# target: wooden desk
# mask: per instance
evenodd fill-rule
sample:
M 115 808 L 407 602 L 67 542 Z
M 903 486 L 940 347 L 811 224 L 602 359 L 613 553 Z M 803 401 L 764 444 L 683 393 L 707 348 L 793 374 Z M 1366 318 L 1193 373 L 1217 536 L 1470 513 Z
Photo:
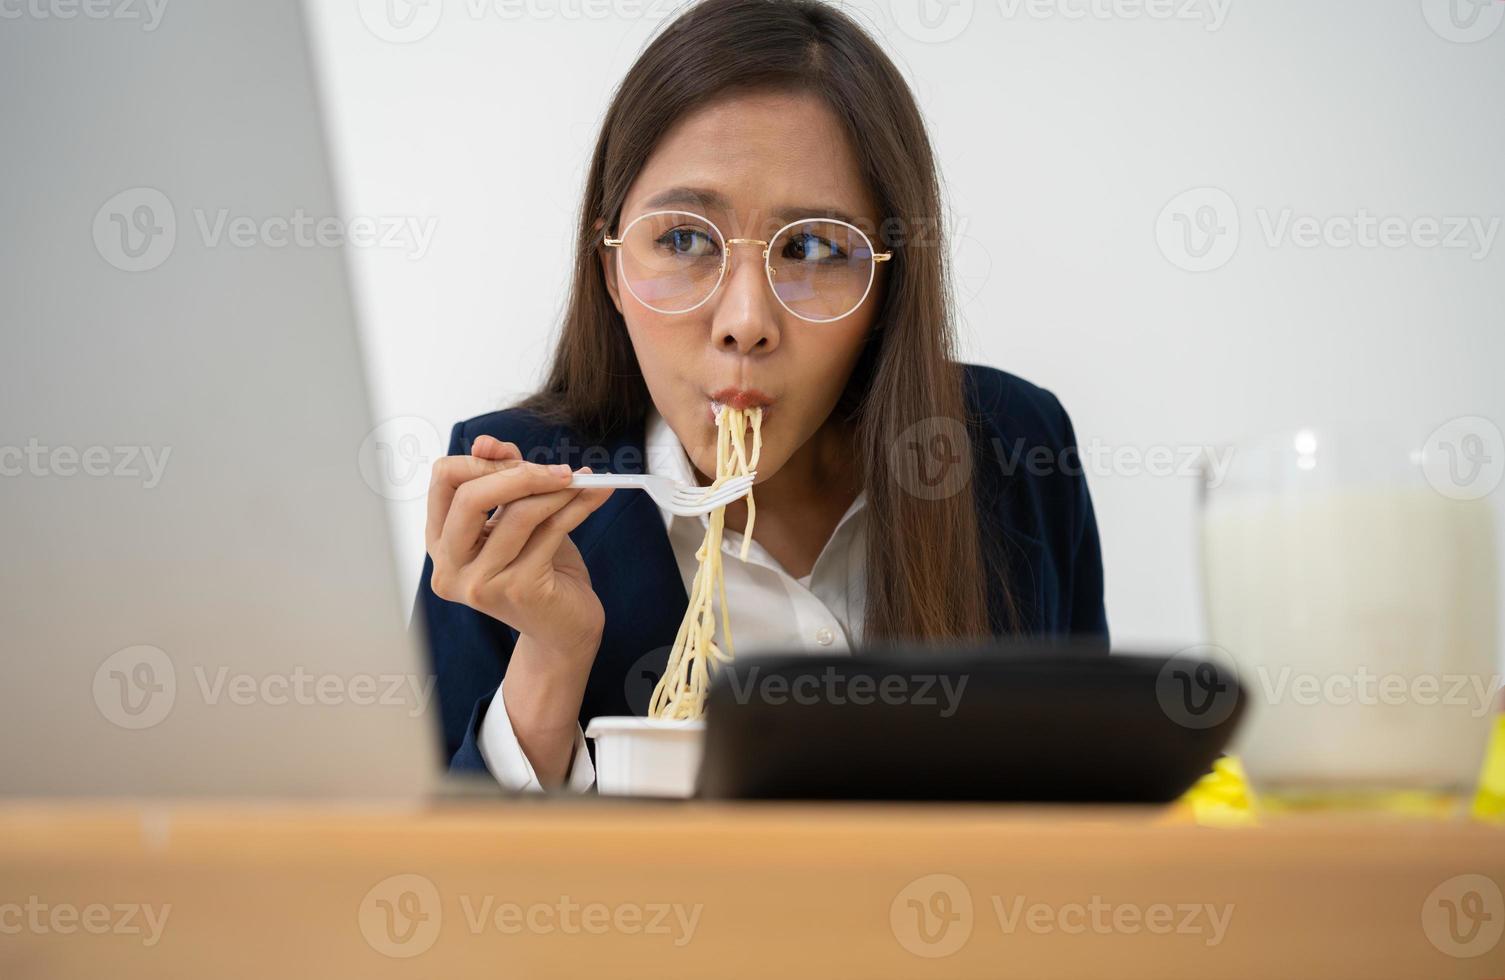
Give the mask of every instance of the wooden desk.
M 1174 823 L 1161 811 L 932 806 L 727 805 L 541 801 L 438 806 L 424 813 L 325 806 L 8 804 L 0 808 L 0 978 L 36 978 L 300 978 L 471 977 L 834 978 L 1019 977 L 1210 978 L 1481 978 L 1505 976 L 1504 907 L 1472 874 L 1505 884 L 1505 831 L 1485 826 L 1382 819 L 1292 818 L 1257 829 L 1210 829 Z M 1448 932 L 1448 908 L 1465 912 Z

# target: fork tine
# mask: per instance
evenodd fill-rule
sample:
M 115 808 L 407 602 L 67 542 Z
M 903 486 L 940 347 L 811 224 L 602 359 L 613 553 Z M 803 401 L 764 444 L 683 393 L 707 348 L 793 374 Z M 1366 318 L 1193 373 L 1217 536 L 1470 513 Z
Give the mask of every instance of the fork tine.
M 702 501 L 697 501 L 689 505 L 701 511 L 706 511 L 724 506 L 739 498 L 740 494 L 734 492 L 719 493 Z
M 712 500 L 717 497 L 722 497 L 726 494 L 744 494 L 753 484 L 749 483 L 729 483 L 707 492 L 681 491 L 674 494 L 674 498 L 690 503 L 697 503 L 702 500 Z
M 738 494 L 733 493 L 719 494 L 701 501 L 674 501 L 669 508 L 682 512 L 685 516 L 697 516 L 708 513 L 729 504 L 738 498 Z
M 678 491 L 674 496 L 675 502 L 690 506 L 701 506 L 712 501 L 725 500 L 732 500 L 744 495 L 752 485 L 751 480 L 742 480 L 727 483 L 713 491 L 707 492 Z
M 741 497 L 733 494 L 703 503 L 696 507 L 703 512 L 708 512 L 728 505 Z
M 753 476 L 740 476 L 727 479 L 720 487 L 680 485 L 676 487 L 675 494 L 697 497 L 710 493 L 718 492 L 730 488 L 744 486 L 752 482 Z

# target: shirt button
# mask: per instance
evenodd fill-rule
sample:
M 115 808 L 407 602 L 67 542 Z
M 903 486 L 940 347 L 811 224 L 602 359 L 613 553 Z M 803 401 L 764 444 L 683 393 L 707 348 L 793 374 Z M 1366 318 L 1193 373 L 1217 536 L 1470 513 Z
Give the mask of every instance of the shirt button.
M 830 646 L 834 641 L 834 634 L 829 628 L 821 627 L 815 633 L 815 639 L 821 646 Z

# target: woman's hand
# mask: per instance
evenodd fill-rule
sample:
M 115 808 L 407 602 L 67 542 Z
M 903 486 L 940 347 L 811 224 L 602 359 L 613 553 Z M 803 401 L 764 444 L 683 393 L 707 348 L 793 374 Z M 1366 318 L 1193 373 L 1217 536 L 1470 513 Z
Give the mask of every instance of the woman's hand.
M 579 552 L 568 535 L 611 495 L 611 489 L 570 490 L 570 468 L 523 462 L 518 447 L 483 434 L 473 442 L 471 456 L 449 456 L 435 462 L 429 494 L 426 545 L 433 564 L 431 587 L 438 597 L 465 604 L 507 624 L 531 640 L 530 646 L 589 663 L 594 658 L 604 624 L 604 611 Z

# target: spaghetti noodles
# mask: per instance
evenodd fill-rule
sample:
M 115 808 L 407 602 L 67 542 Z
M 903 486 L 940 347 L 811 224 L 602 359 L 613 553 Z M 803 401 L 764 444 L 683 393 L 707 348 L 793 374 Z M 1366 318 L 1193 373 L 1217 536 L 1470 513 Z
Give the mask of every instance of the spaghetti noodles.
M 700 718 L 703 713 L 712 671 L 733 658 L 734 652 L 722 564 L 722 541 L 726 507 L 720 507 L 710 514 L 705 537 L 697 552 L 698 568 L 692 585 L 689 604 L 670 653 L 665 672 L 655 688 L 648 713 L 651 718 L 681 720 Z M 716 475 L 709 491 L 731 478 L 755 471 L 761 451 L 762 408 L 744 410 L 721 405 L 717 415 Z M 749 553 L 756 512 L 751 490 L 747 496 L 747 519 L 740 555 L 745 562 Z M 715 642 L 715 602 L 719 594 L 722 630 L 726 648 L 724 652 Z M 752 448 L 747 447 L 746 430 L 752 428 Z

